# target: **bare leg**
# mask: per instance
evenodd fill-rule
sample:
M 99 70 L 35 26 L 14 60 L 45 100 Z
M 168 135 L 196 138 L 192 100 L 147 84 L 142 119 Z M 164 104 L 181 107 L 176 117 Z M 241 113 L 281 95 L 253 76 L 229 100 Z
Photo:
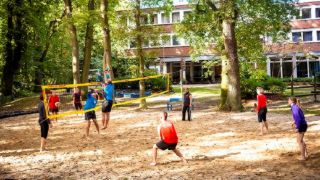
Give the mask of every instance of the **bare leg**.
M 94 119 L 93 122 L 95 126 L 98 133 L 99 135 L 100 133 L 100 131 L 98 123 L 96 119 Z
M 266 121 L 264 121 L 264 125 L 266 129 L 267 134 L 269 130 L 268 127 L 268 122 Z
M 56 115 L 59 113 L 55 112 L 52 114 Z M 58 119 L 56 116 L 55 120 L 57 123 L 57 119 Z
M 260 123 L 260 135 L 261 135 L 265 134 L 263 133 L 264 123 L 260 122 L 259 125 Z
M 41 152 L 45 149 L 46 139 L 42 137 L 41 136 L 41 141 L 40 152 Z
M 297 133 L 297 142 L 299 146 L 301 154 L 301 160 L 305 160 L 306 158 L 306 153 L 305 146 L 306 148 L 304 141 L 303 142 L 304 133 Z
M 89 135 L 89 131 L 91 123 L 91 122 L 92 121 L 88 120 L 86 128 L 86 137 L 90 136 Z
M 305 152 L 305 158 L 308 158 L 308 152 L 306 143 L 304 141 L 303 139 L 303 141 Z
M 110 118 L 110 112 L 107 112 L 106 115 L 106 119 L 105 126 L 107 129 L 108 125 Z
M 153 147 L 152 153 L 153 159 L 153 161 L 150 165 L 154 166 L 158 163 L 156 162 L 157 156 L 157 152 L 158 148 L 155 144 Z
M 101 129 L 105 129 L 104 126 L 105 128 L 106 116 L 105 118 L 105 114 L 106 113 L 102 112 L 102 126 L 103 128 Z
M 187 163 L 186 159 L 184 158 L 182 154 L 178 149 L 173 149 L 175 150 L 172 150 L 177 156 L 181 158 L 181 160 L 185 163 Z

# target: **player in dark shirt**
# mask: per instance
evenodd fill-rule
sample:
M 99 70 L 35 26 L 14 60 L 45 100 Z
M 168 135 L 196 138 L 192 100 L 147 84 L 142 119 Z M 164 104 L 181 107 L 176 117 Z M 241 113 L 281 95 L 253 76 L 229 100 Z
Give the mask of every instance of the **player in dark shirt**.
M 188 88 L 185 88 L 185 90 L 183 102 L 182 117 L 182 121 L 185 121 L 186 112 L 188 112 L 188 120 L 191 121 L 191 115 L 192 101 L 192 97 L 191 93 L 190 93 Z
M 51 125 L 50 119 L 47 118 L 47 114 L 46 113 L 44 104 L 43 99 L 43 95 L 41 93 L 40 97 L 40 100 L 38 104 L 39 119 L 39 123 L 41 131 L 41 138 L 40 147 L 40 151 L 41 153 L 44 149 L 45 150 L 46 139 L 47 139 L 49 128 L 49 124 L 52 129 L 52 123 Z
M 75 88 L 75 90 L 73 96 L 73 104 L 76 110 L 82 110 L 82 100 L 81 93 L 78 88 Z

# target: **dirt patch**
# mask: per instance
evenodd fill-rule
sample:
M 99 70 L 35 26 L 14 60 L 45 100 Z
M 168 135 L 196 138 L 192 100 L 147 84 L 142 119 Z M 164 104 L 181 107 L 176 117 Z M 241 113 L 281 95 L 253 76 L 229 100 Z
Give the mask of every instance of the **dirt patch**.
M 208 101 L 200 100 L 193 113 L 193 122 L 182 122 L 180 111 L 169 112 L 169 118 L 175 122 L 180 142 L 178 147 L 190 162 L 185 166 L 171 151 L 160 151 L 159 156 L 159 165 L 155 167 L 150 167 L 152 146 L 158 139 L 156 133 L 156 126 L 158 122 L 159 113 L 165 106 L 155 107 L 142 111 L 128 111 L 123 108 L 113 110 L 109 128 L 98 135 L 91 126 L 91 136 L 88 140 L 83 138 L 85 123 L 82 116 L 72 116 L 59 119 L 49 133 L 48 144 L 48 152 L 38 153 L 39 143 L 39 127 L 36 114 L 4 119 L 0 123 L 0 179 L 10 178 L 19 179 L 25 178 L 30 179 L 154 179 L 210 179 L 214 178 L 221 179 L 320 179 L 320 141 L 319 137 L 320 123 L 319 116 L 308 116 L 309 126 L 306 139 L 311 157 L 305 162 L 298 161 L 299 154 L 295 140 L 295 134 L 291 127 L 291 115 L 287 113 L 278 113 L 272 112 L 268 114 L 271 129 L 270 133 L 260 137 L 255 112 L 231 113 L 217 112 Z M 101 113 L 97 112 L 100 125 Z

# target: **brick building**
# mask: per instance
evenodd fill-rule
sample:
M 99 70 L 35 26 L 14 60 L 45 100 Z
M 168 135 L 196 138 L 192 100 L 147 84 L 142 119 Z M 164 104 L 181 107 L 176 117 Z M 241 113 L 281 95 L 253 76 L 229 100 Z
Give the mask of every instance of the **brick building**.
M 177 36 L 174 31 L 174 24 L 179 23 L 192 11 L 188 4 L 187 0 L 174 0 L 174 9 L 168 16 L 163 12 L 152 13 L 152 17 L 145 17 L 145 20 L 141 20 L 142 24 L 145 24 L 157 26 L 161 26 L 165 31 L 160 35 L 161 39 L 159 44 L 154 44 L 150 41 L 144 43 L 143 48 L 145 53 L 153 54 L 157 54 L 158 70 L 164 73 L 172 73 L 172 79 L 175 83 L 179 82 L 180 78 L 180 72 L 181 66 L 185 67 L 185 71 L 183 71 L 182 78 L 189 83 L 202 83 L 211 82 L 220 77 L 221 69 L 219 66 L 212 68 L 216 73 L 210 77 L 203 76 L 206 70 L 202 65 L 203 60 L 212 60 L 214 54 L 204 54 L 198 58 L 198 62 L 192 62 L 190 55 L 190 47 L 187 43 L 183 38 Z M 135 49 L 135 43 L 129 43 L 128 47 L 131 51 Z
M 315 72 L 320 72 L 320 12 L 320 0 L 301 0 L 295 5 L 299 10 L 299 17 L 293 17 L 291 23 L 292 28 L 290 33 L 288 35 L 289 38 L 288 41 L 275 44 L 267 44 L 268 48 L 268 52 L 266 52 L 268 58 L 267 63 L 267 71 L 268 75 L 275 77 L 291 77 L 292 74 L 294 78 L 301 77 L 312 77 Z
M 314 72 L 320 72 L 320 12 L 320 0 L 300 0 L 295 6 L 299 9 L 300 17 L 293 17 L 291 23 L 292 29 L 288 36 L 287 42 L 273 43 L 265 37 L 265 45 L 268 47 L 266 51 L 267 59 L 267 74 L 274 77 L 289 77 L 292 75 L 295 77 L 312 77 Z M 160 35 L 160 44 L 156 45 L 150 41 L 143 44 L 144 52 L 156 54 L 159 65 L 157 67 L 161 73 L 172 73 L 172 80 L 179 83 L 180 76 L 189 83 L 200 83 L 211 82 L 220 79 L 221 67 L 218 65 L 210 69 L 215 72 L 211 77 L 205 77 L 203 73 L 207 71 L 202 65 L 203 61 L 213 59 L 214 55 L 213 53 L 204 54 L 198 58 L 198 62 L 192 62 L 190 55 L 190 47 L 185 40 L 177 36 L 174 31 L 174 24 L 182 21 L 192 10 L 189 6 L 187 0 L 174 0 L 174 9 L 168 17 L 164 12 L 154 13 L 149 17 L 141 21 L 145 24 L 163 27 L 165 32 Z M 129 43 L 128 48 L 133 51 L 135 47 L 133 43 Z M 186 68 L 182 75 L 179 72 L 182 66 Z

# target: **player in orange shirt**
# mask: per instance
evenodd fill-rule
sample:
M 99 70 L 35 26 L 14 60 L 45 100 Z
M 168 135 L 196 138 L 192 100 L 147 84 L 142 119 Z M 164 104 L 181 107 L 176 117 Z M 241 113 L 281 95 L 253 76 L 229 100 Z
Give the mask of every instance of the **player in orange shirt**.
M 178 141 L 177 133 L 176 132 L 173 122 L 169 121 L 167 121 L 167 116 L 168 116 L 167 112 L 164 112 L 161 114 L 160 123 L 158 126 L 158 132 L 160 139 L 160 141 L 153 146 L 153 161 L 150 165 L 154 166 L 158 163 L 156 162 L 157 156 L 157 150 L 159 149 L 164 150 L 168 149 L 174 151 L 177 156 L 181 158 L 181 160 L 185 163 L 187 163 L 186 159 L 183 156 L 180 151 L 176 148 Z

